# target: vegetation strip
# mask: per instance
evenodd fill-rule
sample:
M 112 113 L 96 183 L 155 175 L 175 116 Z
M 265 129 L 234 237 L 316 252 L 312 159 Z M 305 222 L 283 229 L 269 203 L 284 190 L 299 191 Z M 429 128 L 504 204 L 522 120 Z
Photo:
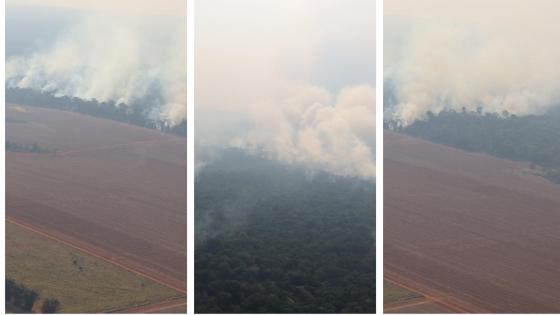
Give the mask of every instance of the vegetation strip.
M 150 313 L 164 310 L 169 309 L 176 308 L 187 305 L 187 303 L 184 299 L 184 297 L 181 297 L 175 300 L 181 300 L 182 301 L 168 304 L 174 300 L 153 303 L 149 303 L 145 305 L 126 308 L 109 311 L 108 313 Z
M 425 299 L 441 305 L 448 308 L 457 313 L 470 313 L 472 312 L 468 310 L 458 306 L 450 304 L 450 303 L 443 301 L 432 295 L 424 292 L 415 288 L 410 287 L 410 286 L 399 281 L 394 279 L 391 279 L 385 275 L 384 280 L 390 282 L 394 284 L 402 287 L 412 292 L 415 292 L 425 297 Z M 382 311 L 386 311 L 385 307 Z
M 384 307 L 383 310 L 384 312 L 391 311 L 400 310 L 398 309 L 407 308 L 413 306 L 421 305 L 425 304 L 432 303 L 434 302 L 424 298 L 420 301 L 415 301 L 418 299 L 415 299 L 408 301 L 393 303 L 389 303 L 388 307 Z M 397 305 L 391 305 L 393 304 L 399 304 Z
M 186 290 L 173 285 L 159 279 L 148 274 L 144 272 L 125 265 L 116 261 L 113 259 L 84 248 L 69 241 L 52 235 L 47 232 L 40 230 L 40 229 L 18 221 L 11 218 L 6 217 L 6 222 L 12 223 L 21 227 L 39 234 L 48 238 L 64 244 L 87 254 L 94 257 L 136 274 L 153 281 L 159 284 L 175 290 L 181 293 L 186 294 Z

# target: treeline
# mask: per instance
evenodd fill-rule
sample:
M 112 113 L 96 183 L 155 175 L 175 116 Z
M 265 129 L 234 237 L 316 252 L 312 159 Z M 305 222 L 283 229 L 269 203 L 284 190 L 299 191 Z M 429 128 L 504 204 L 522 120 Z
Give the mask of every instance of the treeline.
M 392 122 L 386 122 L 385 127 L 434 142 L 470 151 L 483 153 L 507 159 L 530 162 L 543 168 L 545 177 L 560 184 L 560 108 L 555 108 L 541 115 L 516 116 L 505 111 L 501 113 L 484 113 L 480 107 L 477 111 L 468 111 L 464 109 L 460 111 L 448 110 L 435 114 L 428 111 L 426 120 L 417 121 L 405 128 L 400 127 Z
M 21 284 L 16 283 L 13 279 L 6 279 L 5 294 L 5 300 L 7 305 L 22 312 L 31 313 L 33 310 L 33 306 L 40 296 L 37 292 Z M 41 313 L 57 313 L 60 308 L 60 304 L 58 300 L 53 298 L 46 298 L 41 306 Z
M 336 177 L 322 173 L 309 174 L 304 170 L 248 156 L 240 152 L 229 152 L 221 159 L 208 166 L 198 174 L 195 193 L 196 213 L 195 282 L 195 311 L 202 313 L 375 313 L 375 183 L 350 178 Z
M 21 144 L 6 140 L 5 145 L 5 150 L 11 152 L 15 152 L 36 153 L 51 153 L 56 154 L 57 150 L 44 147 L 41 146 L 36 143 L 34 143 L 30 145 L 25 144 Z
M 52 94 L 25 88 L 6 88 L 6 102 L 14 103 L 23 105 L 50 108 L 78 112 L 84 114 L 126 123 L 148 128 L 154 129 L 184 137 L 186 137 L 186 120 L 175 126 L 170 126 L 161 121 L 150 118 L 150 113 L 152 110 L 152 104 L 156 103 L 157 99 L 153 97 L 133 106 L 129 106 L 125 104 L 117 104 L 111 101 L 107 102 L 100 102 L 95 99 L 91 100 L 86 100 L 75 97 L 65 96 L 55 96 Z

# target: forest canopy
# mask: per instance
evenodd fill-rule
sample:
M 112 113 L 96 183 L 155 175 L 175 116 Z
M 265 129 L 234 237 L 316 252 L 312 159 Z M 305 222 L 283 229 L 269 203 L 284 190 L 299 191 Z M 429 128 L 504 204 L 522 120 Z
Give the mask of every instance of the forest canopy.
M 195 256 L 195 312 L 206 313 L 235 312 L 244 313 L 375 313 L 375 186 L 372 182 L 351 178 L 339 177 L 324 173 L 309 173 L 302 169 L 249 155 L 239 150 L 230 150 L 198 172 L 196 179 L 195 202 L 196 251 Z

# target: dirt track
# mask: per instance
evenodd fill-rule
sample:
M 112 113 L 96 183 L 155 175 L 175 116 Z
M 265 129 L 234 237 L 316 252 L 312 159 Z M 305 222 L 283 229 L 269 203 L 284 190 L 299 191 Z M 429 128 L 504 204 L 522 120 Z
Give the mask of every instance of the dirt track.
M 421 296 L 420 297 L 402 301 L 386 304 L 383 305 L 383 313 L 468 313 L 473 312 L 472 306 L 466 305 L 460 301 L 447 301 L 443 295 L 439 292 L 432 292 L 421 284 L 404 281 L 399 277 L 385 270 L 384 276 L 384 280 L 392 283 L 409 291 L 417 293 Z
M 42 236 L 61 243 L 65 245 L 73 248 L 99 259 L 112 264 L 118 267 L 146 278 L 165 286 L 186 294 L 186 290 L 176 283 L 176 279 L 169 279 L 168 277 L 162 276 L 158 277 L 154 275 L 154 272 L 147 271 L 137 264 L 113 257 L 107 252 L 84 243 L 80 243 L 80 242 L 64 235 L 51 232 L 24 222 L 20 222 L 7 216 L 6 221 L 10 223 L 29 230 Z
M 391 277 L 423 294 L 429 295 L 449 306 L 471 312 L 549 313 L 560 312 L 560 223 L 560 187 L 532 174 L 528 165 L 465 152 L 396 134 L 386 132 L 384 154 L 384 203 L 384 262 L 385 276 Z
M 187 313 L 187 303 L 183 300 L 173 300 L 171 301 L 167 301 L 138 307 L 126 309 L 115 313 L 144 313 L 142 314 L 151 313 Z
M 181 291 L 186 289 L 186 153 L 185 139 L 155 131 L 69 112 L 28 107 L 20 107 L 14 111 L 8 103 L 5 116 L 16 122 L 7 122 L 6 140 L 28 144 L 36 142 L 41 146 L 58 149 L 56 154 L 36 154 L 7 152 L 6 157 L 6 215 L 10 218 L 95 254 L 159 280 Z
M 408 299 L 391 303 L 385 303 L 383 306 L 383 312 L 386 313 L 470 313 L 469 309 L 465 308 L 458 303 L 448 303 L 445 299 L 441 299 L 441 296 L 434 296 L 428 289 L 422 292 L 418 291 L 419 286 L 410 287 L 407 283 L 401 281 L 398 276 L 396 276 L 388 272 L 385 272 L 384 277 L 384 281 L 387 281 L 406 290 L 419 294 L 419 296 L 411 299 Z
M 383 310 L 384 313 L 393 313 L 397 314 L 406 313 L 429 313 L 433 314 L 448 313 L 463 313 L 456 311 L 452 311 L 428 299 L 424 298 L 415 299 L 415 301 L 405 302 L 393 305 L 384 305 Z

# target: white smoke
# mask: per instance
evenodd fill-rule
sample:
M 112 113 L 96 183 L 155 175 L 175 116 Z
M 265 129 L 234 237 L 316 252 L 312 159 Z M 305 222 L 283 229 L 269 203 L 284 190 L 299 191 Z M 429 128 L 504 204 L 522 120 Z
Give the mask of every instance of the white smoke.
M 394 0 L 389 3 L 385 31 L 385 79 L 393 85 L 396 102 L 388 111 L 391 118 L 399 120 L 406 125 L 424 117 L 427 111 L 437 113 L 445 109 L 461 110 L 464 106 L 468 111 L 481 107 L 484 111 L 500 113 L 504 111 L 518 115 L 541 113 L 560 103 L 560 44 L 556 39 L 560 29 L 560 22 L 552 12 L 560 12 L 560 1 L 452 1 L 419 1 L 415 2 Z
M 186 119 L 186 24 L 182 18 L 167 19 L 137 16 L 108 14 L 89 14 L 84 20 L 62 32 L 52 44 L 47 47 L 43 47 L 30 54 L 9 59 L 6 64 L 6 79 L 8 87 L 29 88 L 61 95 L 72 96 L 88 100 L 109 101 L 131 105 L 155 93 L 162 104 L 153 104 L 156 117 L 173 125 Z
M 340 1 L 326 0 L 282 1 L 267 2 L 250 0 L 229 1 L 209 0 L 198 4 L 196 15 L 196 63 L 195 124 L 197 152 L 209 152 L 207 148 L 239 147 L 287 163 L 344 176 L 352 176 L 373 180 L 375 175 L 375 67 L 375 2 L 367 0 Z M 197 153 L 197 164 L 204 165 L 201 156 Z
M 335 100 L 325 88 L 307 86 L 298 88 L 285 98 L 270 101 L 270 103 L 256 103 L 250 114 L 254 126 L 249 131 L 232 139 L 231 145 L 246 148 L 253 151 L 263 151 L 272 157 L 288 163 L 293 163 L 306 166 L 312 169 L 321 169 L 338 175 L 371 178 L 375 177 L 375 161 L 373 149 L 375 145 L 375 89 L 368 85 L 361 85 L 343 89 Z

